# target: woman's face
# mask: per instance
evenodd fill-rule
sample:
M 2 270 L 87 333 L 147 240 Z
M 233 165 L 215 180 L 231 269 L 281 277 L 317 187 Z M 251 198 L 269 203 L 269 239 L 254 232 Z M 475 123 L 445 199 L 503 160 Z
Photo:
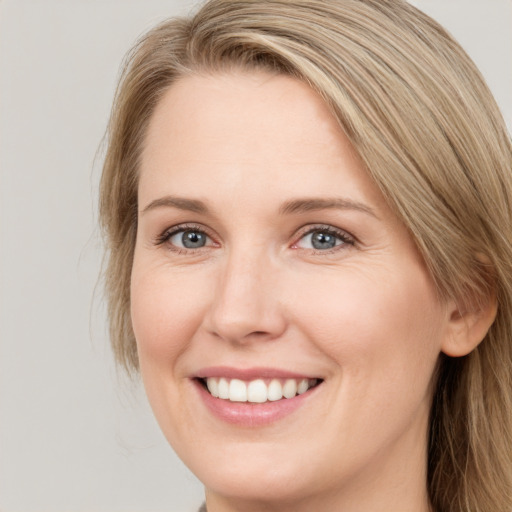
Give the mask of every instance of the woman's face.
M 357 155 L 318 95 L 294 78 L 257 73 L 234 73 L 185 77 L 166 92 L 150 122 L 141 162 L 138 228 L 132 277 L 131 306 L 142 376 L 154 413 L 166 437 L 186 464 L 204 482 L 210 495 L 291 502 L 322 496 L 351 499 L 360 494 L 370 503 L 380 488 L 406 496 L 418 481 L 425 487 L 426 442 L 433 370 L 448 330 L 450 311 L 438 300 L 432 282 L 409 234 L 385 203 Z

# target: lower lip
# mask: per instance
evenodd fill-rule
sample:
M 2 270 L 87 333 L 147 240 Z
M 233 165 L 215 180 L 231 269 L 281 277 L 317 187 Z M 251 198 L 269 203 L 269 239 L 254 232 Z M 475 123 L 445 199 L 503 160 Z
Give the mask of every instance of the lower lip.
M 268 401 L 264 403 L 234 402 L 227 400 L 213 397 L 198 380 L 193 380 L 205 405 L 216 417 L 228 423 L 245 427 L 257 427 L 267 425 L 277 421 L 291 414 L 303 405 L 316 391 L 320 385 L 315 386 L 305 393 L 289 399 L 283 399 L 276 401 Z

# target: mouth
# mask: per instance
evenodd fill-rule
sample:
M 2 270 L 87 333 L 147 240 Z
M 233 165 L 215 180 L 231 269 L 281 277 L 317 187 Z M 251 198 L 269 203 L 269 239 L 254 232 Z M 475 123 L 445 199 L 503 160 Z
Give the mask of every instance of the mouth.
M 237 428 L 248 428 L 265 427 L 279 421 L 308 405 L 317 403 L 313 396 L 318 396 L 318 389 L 325 379 L 311 375 L 298 374 L 287 370 L 263 367 L 239 368 L 223 366 L 203 368 L 192 379 L 205 407 L 216 417 L 226 423 L 233 425 Z
M 202 386 L 212 397 L 231 402 L 244 403 L 244 402 L 258 404 L 269 402 L 275 402 L 292 399 L 298 395 L 304 394 L 321 383 L 323 379 L 311 378 L 289 378 L 283 379 L 275 378 L 271 379 L 265 378 L 258 378 L 248 381 L 234 378 L 224 377 L 209 377 L 197 379 Z

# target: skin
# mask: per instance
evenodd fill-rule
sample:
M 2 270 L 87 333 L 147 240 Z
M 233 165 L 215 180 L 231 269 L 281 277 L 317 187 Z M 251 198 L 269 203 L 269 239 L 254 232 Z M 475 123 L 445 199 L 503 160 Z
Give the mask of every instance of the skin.
M 171 446 L 206 486 L 208 512 L 231 511 L 420 511 L 430 510 L 426 488 L 426 447 L 433 372 L 441 350 L 469 351 L 460 340 L 466 333 L 453 303 L 440 301 L 422 260 L 405 227 L 398 221 L 365 171 L 364 166 L 322 100 L 308 86 L 292 78 L 256 72 L 232 72 L 228 74 L 187 76 L 172 86 L 162 98 L 150 122 L 141 161 L 138 230 L 132 276 L 131 307 L 143 381 L 154 413 Z M 213 416 L 201 400 L 191 377 L 204 367 L 221 365 L 237 368 L 272 367 L 321 378 L 323 382 L 298 410 L 272 424 L 252 429 L 229 424 Z M 180 246 L 180 234 L 159 244 L 167 230 L 185 223 L 208 234 L 206 246 L 191 250 Z M 351 236 L 331 250 L 314 249 L 307 231 L 329 227 Z M 284 203 L 302 199 L 343 198 L 348 205 L 282 213 Z M 199 200 L 208 208 L 204 213 L 153 202 L 167 196 Z

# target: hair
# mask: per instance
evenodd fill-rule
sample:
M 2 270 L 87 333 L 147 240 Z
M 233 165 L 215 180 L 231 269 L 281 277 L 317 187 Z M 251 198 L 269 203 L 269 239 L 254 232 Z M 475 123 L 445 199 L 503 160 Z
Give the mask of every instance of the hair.
M 160 98 L 174 82 L 190 74 L 228 72 L 232 70 L 261 70 L 289 75 L 306 83 L 321 95 L 365 164 L 371 177 L 408 230 L 422 255 L 441 298 L 454 299 L 464 308 L 477 308 L 495 296 L 498 306 L 497 317 L 481 344 L 466 357 L 454 358 L 441 355 L 434 381 L 428 453 L 428 491 L 435 511 L 510 512 L 512 507 L 512 144 L 501 114 L 480 73 L 465 52 L 439 24 L 403 0 L 211 0 L 190 17 L 169 19 L 143 36 L 127 57 L 114 103 L 107 135 L 108 145 L 100 188 L 100 218 L 107 244 L 107 264 L 104 275 L 109 311 L 111 341 L 118 362 L 133 374 L 138 368 L 136 345 L 130 318 L 130 279 L 137 228 L 137 194 L 139 161 L 149 120 Z

